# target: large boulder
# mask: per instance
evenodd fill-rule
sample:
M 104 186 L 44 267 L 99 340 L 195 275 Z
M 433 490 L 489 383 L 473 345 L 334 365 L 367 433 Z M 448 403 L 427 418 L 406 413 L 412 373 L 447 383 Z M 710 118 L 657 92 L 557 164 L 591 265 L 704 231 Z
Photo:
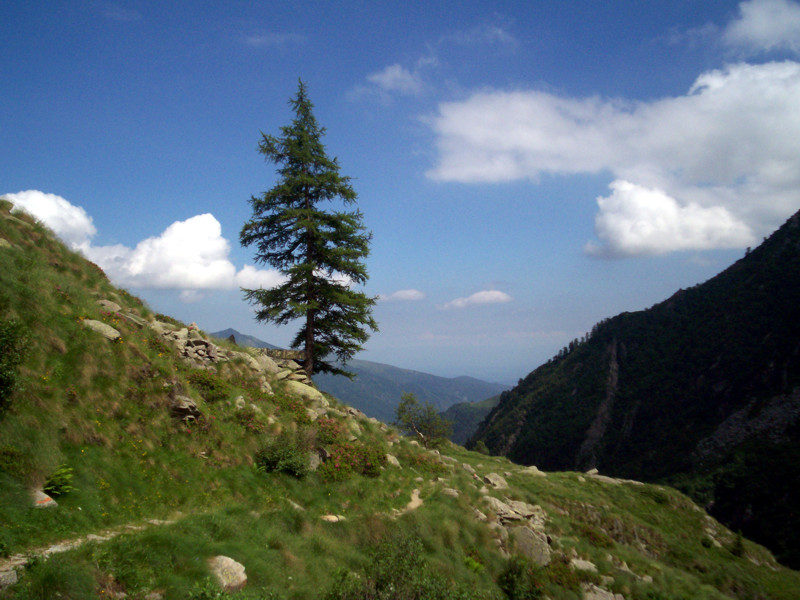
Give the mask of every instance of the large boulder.
M 286 380 L 285 381 L 286 390 L 291 394 L 303 397 L 308 400 L 321 402 L 325 399 L 320 391 L 308 385 L 296 381 Z
M 545 566 L 549 564 L 551 559 L 551 552 L 550 547 L 547 541 L 547 536 L 540 532 L 525 526 L 521 527 L 516 527 L 511 530 L 514 543 L 518 552 L 527 557 L 540 566 Z

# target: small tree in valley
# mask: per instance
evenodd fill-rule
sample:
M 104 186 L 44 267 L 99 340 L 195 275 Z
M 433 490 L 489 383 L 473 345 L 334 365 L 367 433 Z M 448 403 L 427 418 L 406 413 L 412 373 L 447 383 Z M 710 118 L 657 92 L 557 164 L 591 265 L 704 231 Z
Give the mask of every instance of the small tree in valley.
M 452 426 L 451 422 L 443 418 L 430 402 L 419 403 L 415 395 L 411 393 L 404 393 L 401 397 L 401 401 L 396 410 L 396 424 L 404 433 L 418 438 L 425 447 L 434 446 L 448 438 L 451 432 Z
M 368 330 L 378 330 L 371 313 L 376 300 L 350 286 L 367 282 L 368 276 L 363 260 L 368 256 L 371 234 L 363 227 L 361 211 L 325 210 L 321 203 L 338 201 L 345 206 L 354 205 L 357 197 L 348 177 L 340 176 L 337 158 L 329 159 L 321 140 L 326 130 L 317 124 L 304 82 L 299 81 L 297 95 L 289 101 L 296 115 L 290 126 L 281 127 L 281 137 L 264 134 L 258 148 L 266 160 L 276 164 L 279 181 L 271 190 L 250 198 L 253 214 L 241 231 L 240 240 L 243 246 L 255 245 L 257 262 L 271 265 L 282 273 L 285 282 L 273 288 L 243 289 L 246 299 L 257 306 L 255 319 L 283 325 L 300 318 L 303 324 L 292 342 L 292 347 L 304 349 L 304 368 L 308 376 L 320 371 L 354 376 L 324 359 L 333 355 L 343 365 L 358 352 L 369 337 Z

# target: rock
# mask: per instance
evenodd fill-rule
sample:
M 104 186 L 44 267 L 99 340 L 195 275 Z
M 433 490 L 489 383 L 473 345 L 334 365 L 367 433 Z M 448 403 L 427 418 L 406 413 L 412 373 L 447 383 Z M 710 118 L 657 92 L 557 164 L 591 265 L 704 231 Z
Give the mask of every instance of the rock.
M 399 461 L 394 455 L 390 454 L 386 454 L 386 460 L 389 465 L 400 468 L 399 467 L 401 466 Z
M 32 495 L 33 505 L 36 508 L 54 508 L 58 506 L 57 502 L 53 498 L 48 495 L 42 490 L 38 489 L 32 491 Z
M 453 488 L 443 488 L 442 490 L 442 494 L 455 498 L 458 498 L 460 494 L 459 491 Z
M 290 499 L 287 499 L 288 504 L 295 510 L 299 512 L 305 512 L 305 508 Z
M 522 520 L 523 516 L 504 502 L 491 496 L 485 495 L 483 498 L 490 508 L 497 516 L 500 521 L 503 522 Z
M 302 383 L 294 381 L 285 381 L 286 390 L 293 395 L 297 395 L 312 401 L 319 401 L 324 398 L 318 390 L 312 387 Z
M 599 472 L 597 468 L 593 468 L 588 470 L 584 473 L 587 475 L 595 475 L 599 474 Z
M 522 527 L 516 527 L 510 530 L 518 552 L 523 555 L 529 558 L 537 564 L 541 566 L 545 566 L 549 564 L 551 559 L 551 551 L 545 534 L 524 526 Z
M 321 518 L 324 521 L 333 523 L 340 522 L 345 520 L 345 516 L 339 515 L 328 514 L 326 515 L 322 515 Z
M 496 489 L 505 489 L 509 487 L 505 479 L 500 475 L 496 473 L 489 473 L 483 477 L 483 481 L 488 485 L 492 486 Z
M 478 509 L 477 508 L 473 508 L 473 514 L 477 520 L 478 520 L 482 522 L 486 522 L 489 520 L 488 519 L 487 515 L 482 512 Z
M 316 471 L 321 463 L 321 460 L 319 452 L 315 450 L 309 451 L 309 468 L 311 472 Z
M 577 558 L 572 558 L 570 561 L 570 565 L 574 570 L 578 570 L 592 572 L 597 573 L 597 568 L 595 564 L 589 561 L 583 559 Z
M 84 327 L 85 326 L 100 334 L 111 341 L 115 341 L 121 338 L 121 334 L 118 330 L 103 322 L 89 319 L 83 320 Z
M 240 395 L 235 399 L 234 404 L 236 409 L 239 410 L 244 409 L 246 405 L 246 401 L 244 397 Z
M 224 592 L 233 592 L 241 590 L 247 582 L 247 577 L 245 573 L 245 567 L 231 558 L 226 556 L 218 555 L 208 560 L 208 565 L 214 577 Z
M 198 419 L 202 413 L 198 408 L 194 400 L 190 397 L 182 395 L 177 395 L 172 398 L 170 408 L 172 415 L 186 422 Z
M 14 585 L 18 582 L 18 577 L 16 571 L 12 569 L 7 571 L 0 571 L 0 589 Z
M 582 584 L 583 600 L 625 600 L 624 596 L 620 594 L 615 594 L 609 591 L 599 587 L 594 584 L 587 584 Z
M 476 473 L 475 469 L 470 465 L 466 463 L 462 463 L 462 469 L 469 473 L 473 475 L 477 474 Z
M 531 475 L 535 476 L 546 477 L 546 473 L 540 470 L 535 466 L 532 465 L 522 470 L 523 474 Z
M 115 302 L 105 299 L 97 300 L 97 304 L 101 306 L 105 311 L 112 312 L 116 313 L 121 311 L 121 306 Z

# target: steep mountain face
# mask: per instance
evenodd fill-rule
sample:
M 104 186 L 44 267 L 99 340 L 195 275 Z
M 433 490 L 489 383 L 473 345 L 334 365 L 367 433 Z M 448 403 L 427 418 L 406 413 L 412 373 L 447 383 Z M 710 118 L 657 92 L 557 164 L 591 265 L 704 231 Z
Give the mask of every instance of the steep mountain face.
M 484 441 L 492 452 L 546 469 L 589 469 L 595 467 L 611 475 L 675 484 L 703 503 L 721 520 L 771 547 L 785 563 L 800 567 L 800 546 L 794 534 L 800 525 L 800 497 L 796 484 L 800 477 L 800 212 L 762 244 L 715 278 L 677 294 L 648 310 L 621 314 L 597 325 L 588 338 L 529 374 L 516 388 L 501 395 L 501 400 L 469 442 Z

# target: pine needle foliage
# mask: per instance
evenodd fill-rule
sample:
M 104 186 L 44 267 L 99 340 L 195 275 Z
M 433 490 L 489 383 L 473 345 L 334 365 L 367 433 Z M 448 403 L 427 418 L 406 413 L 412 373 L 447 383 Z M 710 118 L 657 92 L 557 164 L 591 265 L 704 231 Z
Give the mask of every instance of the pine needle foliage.
M 284 282 L 272 288 L 244 289 L 246 300 L 257 306 L 255 319 L 282 325 L 301 318 L 303 323 L 291 345 L 305 351 L 304 369 L 309 376 L 319 371 L 354 376 L 324 359 L 332 355 L 343 365 L 358 352 L 369 337 L 368 329 L 376 332 L 377 324 L 371 315 L 376 299 L 350 287 L 366 283 L 368 276 L 364 261 L 368 255 L 371 235 L 363 225 L 363 214 L 358 210 L 332 210 L 322 204 L 336 201 L 347 207 L 355 204 L 357 196 L 350 184 L 350 178 L 340 175 L 337 159 L 328 157 L 321 139 L 326 130 L 317 123 L 305 84 L 299 80 L 297 95 L 289 101 L 296 116 L 290 125 L 282 127 L 280 137 L 264 134 L 258 148 L 266 160 L 277 165 L 278 182 L 273 188 L 259 196 L 251 196 L 252 217 L 242 228 L 240 239 L 243 246 L 256 246 L 256 262 L 272 266 L 283 275 Z

